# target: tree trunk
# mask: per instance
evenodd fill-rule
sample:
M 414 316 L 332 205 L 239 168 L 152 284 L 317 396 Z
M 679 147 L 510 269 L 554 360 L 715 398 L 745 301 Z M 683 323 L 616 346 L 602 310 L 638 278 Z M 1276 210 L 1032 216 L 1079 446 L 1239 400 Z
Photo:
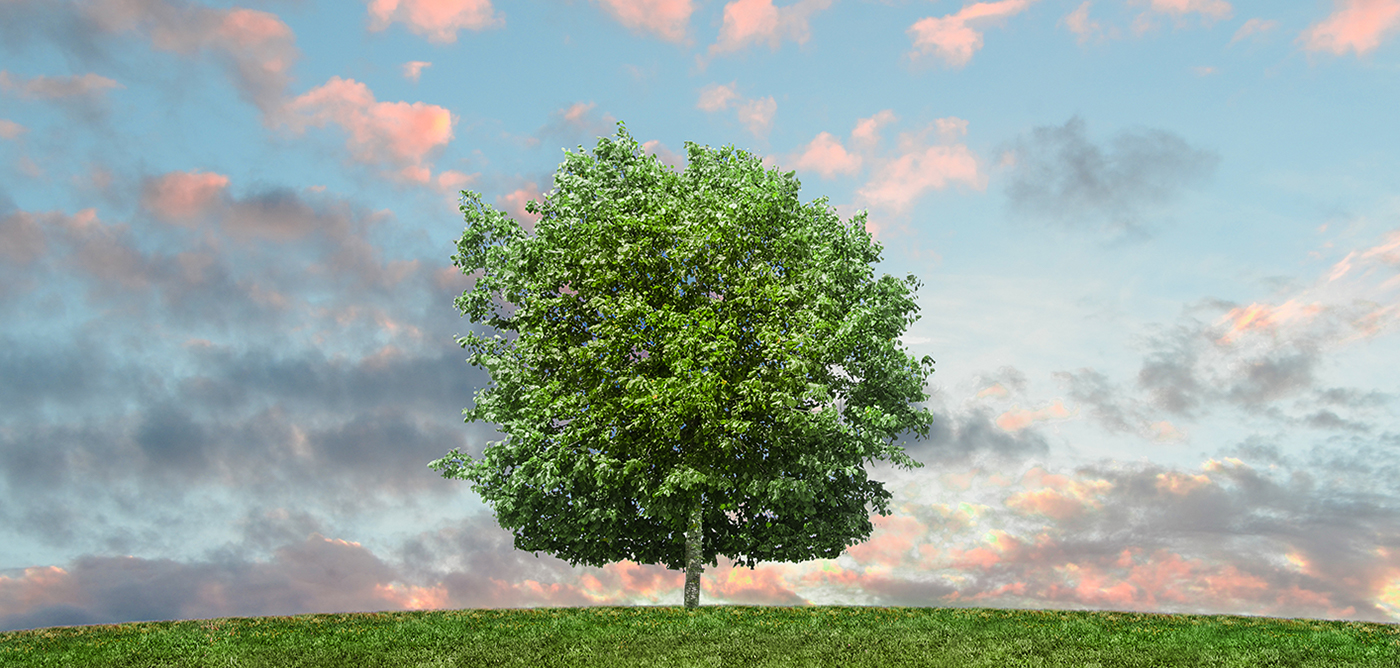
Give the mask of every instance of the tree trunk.
M 684 592 L 684 604 L 686 609 L 698 608 L 700 591 L 700 577 L 702 570 L 703 545 L 702 522 L 702 500 L 697 500 L 692 510 L 688 528 L 685 533 L 686 545 L 686 578 Z

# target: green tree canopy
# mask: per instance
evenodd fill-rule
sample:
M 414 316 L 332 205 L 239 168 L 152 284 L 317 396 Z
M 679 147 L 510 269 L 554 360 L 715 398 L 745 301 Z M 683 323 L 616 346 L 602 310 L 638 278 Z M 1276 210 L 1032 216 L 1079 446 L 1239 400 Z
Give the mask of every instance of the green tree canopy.
M 456 341 L 473 352 L 468 362 L 488 369 L 496 387 L 478 391 L 464 421 L 496 422 L 508 438 L 487 444 L 479 462 L 455 450 L 428 465 L 446 476 L 470 481 L 519 548 L 597 567 L 622 559 L 686 570 L 685 604 L 698 605 L 700 563 L 716 566 L 719 553 L 753 568 L 760 561 L 797 562 L 835 556 L 870 537 L 869 503 L 886 516 L 891 493 L 867 477 L 862 461 L 888 458 L 901 467 L 920 467 L 892 440 L 908 429 L 926 437 L 933 416 L 906 404 L 927 400 L 922 386 L 935 361 L 906 355 L 896 340 L 918 309 L 902 282 L 887 275 L 871 280 L 882 249 L 866 232 L 863 210 L 845 225 L 825 207 L 826 197 L 801 207 L 794 172 L 765 171 L 758 158 L 727 145 L 718 152 L 686 141 L 688 168 L 679 174 L 644 154 L 620 122 L 616 141 L 601 137 L 592 157 L 569 152 L 554 177 L 555 188 L 542 205 L 530 200 L 526 211 L 542 215 L 532 236 L 473 192 L 462 191 L 466 228 L 451 259 L 465 274 L 482 271 L 454 305 L 475 322 L 520 333 L 514 342 L 471 334 Z M 509 319 L 495 315 L 490 296 L 499 292 L 518 308 Z M 846 402 L 838 420 L 835 397 Z

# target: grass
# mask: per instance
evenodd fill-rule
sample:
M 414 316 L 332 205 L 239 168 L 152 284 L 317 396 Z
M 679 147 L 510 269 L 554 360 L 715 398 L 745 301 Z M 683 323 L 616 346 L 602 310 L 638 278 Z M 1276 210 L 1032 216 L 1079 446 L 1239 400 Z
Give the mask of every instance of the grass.
M 677 606 L 404 611 L 132 623 L 0 632 L 0 666 L 10 667 L 315 667 L 319 668 L 528 666 L 532 667 L 643 666 L 685 667 L 854 666 L 1059 666 L 1090 667 L 1267 666 L 1365 666 L 1400 667 L 1400 625 L 1360 622 L 1089 611 L 1053 611 L 947 608 L 801 606 L 797 607 L 702 606 L 691 612 Z

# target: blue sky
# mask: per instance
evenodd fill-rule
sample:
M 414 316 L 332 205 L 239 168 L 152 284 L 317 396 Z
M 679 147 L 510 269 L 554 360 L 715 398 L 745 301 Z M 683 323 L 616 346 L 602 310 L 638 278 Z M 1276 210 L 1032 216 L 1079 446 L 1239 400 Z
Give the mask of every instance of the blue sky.
M 685 169 L 684 143 L 744 148 L 801 180 L 803 204 L 826 196 L 843 221 L 865 209 L 868 231 L 885 247 L 876 274 L 919 277 L 919 318 L 901 339 L 909 353 L 938 361 L 926 389 L 936 422 L 928 437 L 902 439 L 924 469 L 870 468 L 895 496 L 870 539 L 833 560 L 736 568 L 724 557 L 702 577 L 702 604 L 828 604 L 1121 610 L 1400 622 L 1400 426 L 1397 422 L 1396 266 L 1400 263 L 1399 137 L 1391 110 L 1400 106 L 1400 0 L 1325 0 L 1284 3 L 1213 0 L 1002 0 L 997 2 L 585 0 L 488 4 L 485 0 L 187 2 L 183 0 L 0 1 L 0 630 L 135 621 L 402 609 L 681 604 L 684 573 L 624 561 L 595 569 L 518 551 L 467 482 L 443 479 L 425 465 L 456 447 L 475 456 L 502 432 L 460 418 L 490 375 L 468 364 L 454 337 L 490 329 L 462 318 L 451 302 L 473 283 L 448 261 L 464 225 L 457 192 L 468 188 L 533 231 L 525 202 L 547 196 L 564 150 L 590 152 L 618 123 L 669 166 Z

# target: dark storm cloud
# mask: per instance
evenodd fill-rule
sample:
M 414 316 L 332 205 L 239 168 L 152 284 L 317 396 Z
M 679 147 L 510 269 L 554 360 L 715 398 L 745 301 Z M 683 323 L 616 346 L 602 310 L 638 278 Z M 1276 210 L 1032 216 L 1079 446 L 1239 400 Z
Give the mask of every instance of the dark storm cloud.
M 1190 147 L 1181 137 L 1163 130 L 1128 131 L 1116 135 L 1105 148 L 1088 140 L 1083 119 L 1073 117 L 1062 126 L 1035 127 L 1028 138 L 1018 138 L 1008 149 L 1014 161 L 1006 191 L 1012 210 L 1019 214 L 1053 220 L 1077 228 L 1088 222 L 1106 221 L 1110 227 L 1138 237 L 1146 235 L 1143 225 L 1148 215 L 1173 202 L 1188 188 L 1209 180 L 1219 159 L 1215 154 Z

